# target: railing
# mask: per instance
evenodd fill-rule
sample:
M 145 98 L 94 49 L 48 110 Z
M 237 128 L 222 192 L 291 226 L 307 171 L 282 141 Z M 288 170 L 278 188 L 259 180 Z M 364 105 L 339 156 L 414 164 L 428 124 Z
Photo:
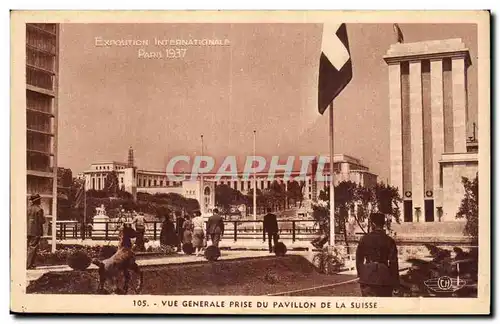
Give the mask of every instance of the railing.
M 122 222 L 116 222 L 112 221 L 106 222 L 94 222 L 84 227 L 82 223 L 75 221 L 58 221 L 56 225 L 56 239 L 60 240 L 75 239 L 114 240 L 118 240 L 118 229 Z M 263 221 L 243 220 L 229 220 L 224 222 L 225 228 L 223 238 L 227 240 L 231 239 L 235 242 L 239 240 L 250 239 L 263 239 L 265 234 L 263 231 Z M 291 240 L 292 242 L 306 240 L 310 240 L 317 235 L 318 229 L 314 224 L 314 220 L 294 220 L 278 220 L 279 235 L 280 239 Z M 162 222 L 158 221 L 145 222 L 146 228 L 145 235 L 148 239 L 159 240 L 162 227 Z M 51 236 L 51 226 L 49 226 L 49 231 L 48 235 Z

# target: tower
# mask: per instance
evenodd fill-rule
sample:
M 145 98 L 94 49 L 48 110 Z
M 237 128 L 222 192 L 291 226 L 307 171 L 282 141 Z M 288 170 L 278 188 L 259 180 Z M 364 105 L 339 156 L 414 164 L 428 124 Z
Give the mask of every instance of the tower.
M 461 176 L 470 176 L 477 171 L 477 153 L 467 153 L 466 133 L 468 102 L 467 104 L 467 70 L 471 63 L 469 51 L 460 39 L 441 40 L 411 43 L 398 43 L 391 46 L 384 58 L 389 68 L 390 149 L 390 183 L 398 188 L 403 201 L 403 218 L 405 222 L 428 222 L 446 220 L 454 220 L 463 192 Z
M 36 194 L 41 195 L 41 206 L 44 210 L 44 214 L 54 222 L 57 217 L 57 181 L 58 165 L 57 161 L 58 153 L 57 146 L 58 126 L 59 50 L 59 24 L 27 23 L 26 28 L 26 137 L 27 195 Z M 52 248 L 55 250 L 55 241 Z
M 133 168 L 134 166 L 134 154 L 133 149 L 130 145 L 128 152 L 128 167 Z

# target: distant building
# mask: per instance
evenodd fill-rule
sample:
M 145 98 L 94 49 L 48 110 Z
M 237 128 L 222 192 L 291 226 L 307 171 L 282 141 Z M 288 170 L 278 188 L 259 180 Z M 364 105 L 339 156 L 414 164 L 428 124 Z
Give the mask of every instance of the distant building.
M 215 201 L 215 189 L 217 185 L 225 184 L 244 193 L 251 193 L 253 189 L 253 174 L 247 179 L 239 175 L 225 175 L 216 180 L 216 173 L 208 173 L 203 175 L 203 187 L 201 175 L 192 180 L 176 181 L 170 180 L 165 171 L 140 170 L 135 167 L 130 167 L 131 162 L 110 162 L 92 163 L 90 169 L 83 172 L 87 189 L 103 190 L 107 175 L 114 171 L 117 175 L 120 188 L 136 196 L 137 191 L 151 194 L 162 193 L 175 193 L 200 201 L 202 190 L 205 210 L 213 208 Z M 334 155 L 335 184 L 344 181 L 351 181 L 363 186 L 370 187 L 377 183 L 377 175 L 370 172 L 367 166 L 363 165 L 359 159 L 343 154 Z M 314 162 L 304 179 L 297 179 L 303 186 L 304 200 L 315 200 L 319 194 L 319 191 L 329 187 L 330 182 L 316 179 L 312 171 Z M 269 188 L 274 180 L 286 186 L 291 180 L 285 181 L 283 171 L 277 171 L 273 180 L 269 179 L 269 174 L 265 172 L 256 172 L 256 188 L 262 190 Z M 323 175 L 329 175 L 329 163 L 325 164 Z M 299 176 L 299 171 L 291 172 L 291 178 Z M 320 157 L 324 161 L 329 162 L 329 157 Z M 129 157 L 134 155 L 129 149 Z
M 27 196 L 38 193 L 42 197 L 41 205 L 47 217 L 56 216 L 57 210 L 57 143 L 58 103 L 59 28 L 59 24 L 42 24 L 26 23 L 26 94 L 27 164 Z

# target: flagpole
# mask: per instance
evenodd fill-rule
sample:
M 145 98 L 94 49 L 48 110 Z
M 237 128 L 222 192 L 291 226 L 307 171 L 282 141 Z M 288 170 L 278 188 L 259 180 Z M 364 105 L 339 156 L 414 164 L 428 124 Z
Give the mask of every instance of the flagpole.
M 84 208 L 83 223 L 84 227 L 83 230 L 83 234 L 82 239 L 85 239 L 86 237 L 86 229 L 87 231 L 86 224 L 86 207 L 87 209 L 86 202 L 86 179 L 84 179 L 83 187 L 84 193 Z
M 256 200 L 256 172 L 255 167 L 254 165 L 253 174 L 253 208 L 254 228 L 254 233 L 256 230 L 256 219 L 257 221 L 256 212 L 257 205 Z M 254 155 L 253 161 L 255 161 L 256 151 L 256 132 L 254 129 L 253 134 L 253 157 Z
M 330 178 L 329 176 L 330 184 L 329 188 L 330 194 L 330 246 L 335 246 L 335 212 L 334 189 L 334 138 L 333 115 L 333 101 L 329 106 L 329 129 L 330 151 Z
M 203 173 L 201 173 L 200 178 L 200 209 L 203 216 L 205 213 L 204 199 L 204 191 L 203 193 L 204 184 Z M 203 159 L 204 153 L 204 148 L 203 133 L 201 136 L 201 155 Z

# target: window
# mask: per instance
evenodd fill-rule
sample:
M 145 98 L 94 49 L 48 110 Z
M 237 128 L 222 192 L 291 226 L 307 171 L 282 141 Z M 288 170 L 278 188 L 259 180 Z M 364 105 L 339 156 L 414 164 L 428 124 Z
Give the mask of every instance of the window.
M 123 185 L 123 177 L 122 178 L 121 176 L 120 181 Z
M 265 181 L 261 180 L 261 189 L 264 189 L 264 182 Z
M 240 184 L 240 190 L 243 191 L 244 189 L 244 181 L 241 181 Z
M 160 186 L 163 187 L 163 180 L 160 180 Z
M 148 184 L 149 187 L 151 187 L 151 179 L 149 179 Z
M 154 182 L 154 186 L 157 186 L 157 180 L 155 178 Z
M 312 199 L 312 195 L 310 193 L 309 195 L 309 199 Z

